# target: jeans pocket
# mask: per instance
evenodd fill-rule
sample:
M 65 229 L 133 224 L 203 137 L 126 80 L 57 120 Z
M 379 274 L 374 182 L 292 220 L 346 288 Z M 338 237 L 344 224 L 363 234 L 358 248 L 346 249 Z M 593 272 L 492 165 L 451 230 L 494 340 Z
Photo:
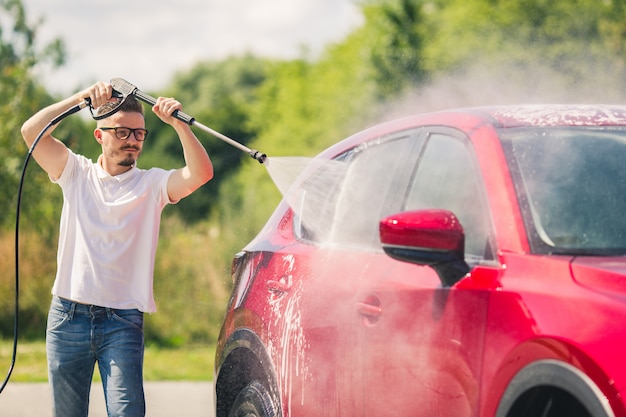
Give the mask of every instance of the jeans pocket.
M 47 330 L 48 332 L 56 330 L 60 327 L 65 323 L 69 321 L 69 314 L 63 310 L 53 306 L 49 311 L 48 315 L 47 324 Z
M 143 331 L 143 327 L 144 319 L 143 313 L 137 310 L 112 310 L 112 318 L 121 323 L 125 324 L 141 331 Z

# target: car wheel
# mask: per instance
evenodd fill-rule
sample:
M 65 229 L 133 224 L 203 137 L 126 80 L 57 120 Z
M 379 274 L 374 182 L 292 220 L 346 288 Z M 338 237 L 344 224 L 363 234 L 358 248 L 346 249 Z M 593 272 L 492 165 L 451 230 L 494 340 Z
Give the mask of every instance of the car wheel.
M 276 409 L 271 395 L 264 385 L 258 381 L 252 381 L 241 390 L 237 396 L 229 412 L 229 417 L 277 417 Z

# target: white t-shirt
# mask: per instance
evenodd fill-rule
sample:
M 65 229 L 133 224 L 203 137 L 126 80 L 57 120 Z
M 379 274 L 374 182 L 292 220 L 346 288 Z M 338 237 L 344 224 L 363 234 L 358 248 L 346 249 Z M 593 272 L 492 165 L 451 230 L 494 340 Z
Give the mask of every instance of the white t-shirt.
M 172 172 L 157 168 L 144 170 L 134 167 L 121 175 L 111 176 L 99 164 L 70 151 L 67 163 L 57 182 L 63 190 L 64 202 L 61 216 L 56 278 L 52 290 L 54 295 L 81 303 L 121 309 L 135 308 L 148 313 L 156 311 L 153 293 L 153 272 L 162 210 L 170 201 L 167 192 L 167 181 Z

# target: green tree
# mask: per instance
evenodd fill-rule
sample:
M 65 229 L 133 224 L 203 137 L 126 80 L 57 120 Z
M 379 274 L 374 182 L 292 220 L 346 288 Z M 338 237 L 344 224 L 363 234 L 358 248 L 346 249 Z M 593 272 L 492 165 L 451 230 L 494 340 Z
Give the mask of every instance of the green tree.
M 552 68 L 574 80 L 590 75 L 581 70 L 587 62 L 611 60 L 615 63 L 624 60 L 624 47 L 626 39 L 626 15 L 623 0 L 600 2 L 593 0 L 576 0 L 565 2 L 541 0 L 434 0 L 424 4 L 426 23 L 430 35 L 424 51 L 424 58 L 430 72 L 446 71 L 479 62 L 505 62 L 530 68 L 537 63 Z
M 23 5 L 20 0 L 0 0 L 0 147 L 3 151 L 0 155 L 0 190 L 5 197 L 4 202 L 8 205 L 15 200 L 18 180 L 26 153 L 26 149 L 21 139 L 20 130 L 21 125 L 27 118 L 44 104 L 52 101 L 49 96 L 33 77 L 33 70 L 36 66 L 47 65 L 57 66 L 63 63 L 64 49 L 61 41 L 55 40 L 40 50 L 37 46 L 36 41 L 38 24 L 29 24 Z M 50 211 L 47 187 L 38 188 L 49 180 L 40 172 L 29 178 L 29 182 L 37 184 L 37 204 L 32 204 L 24 209 L 37 222 L 45 222 L 46 213 Z M 0 211 L 0 223 L 5 229 L 13 224 L 14 211 L 7 208 Z
M 18 0 L 0 0 L 0 150 L 0 189 L 3 205 L 0 215 L 0 266 L 5 273 L 0 278 L 0 337 L 12 334 L 13 305 L 12 300 L 14 275 L 10 273 L 14 268 L 13 234 L 18 183 L 27 149 L 21 138 L 20 129 L 23 122 L 34 112 L 51 101 L 50 97 L 36 81 L 32 70 L 39 65 L 60 65 L 63 61 L 63 44 L 57 39 L 40 50 L 36 42 L 38 24 L 29 23 L 22 3 Z M 60 201 L 58 194 L 40 169 L 30 170 L 25 183 L 22 211 L 23 224 L 21 262 L 23 275 L 28 277 L 21 296 L 22 335 L 30 335 L 41 330 L 45 320 L 46 308 L 39 297 L 49 292 L 50 280 L 54 270 L 54 254 L 49 251 L 56 235 L 53 220 L 58 212 L 55 203 Z M 37 236 L 27 230 L 38 230 Z M 53 262 L 43 262 L 50 256 Z
M 407 0 L 395 0 L 383 2 L 375 1 L 366 4 L 363 8 L 367 23 L 370 42 L 370 59 L 376 74 L 375 80 L 382 97 L 388 97 L 407 88 L 413 87 L 425 81 L 428 74 L 423 59 L 423 46 L 428 39 L 423 8 L 423 1 Z

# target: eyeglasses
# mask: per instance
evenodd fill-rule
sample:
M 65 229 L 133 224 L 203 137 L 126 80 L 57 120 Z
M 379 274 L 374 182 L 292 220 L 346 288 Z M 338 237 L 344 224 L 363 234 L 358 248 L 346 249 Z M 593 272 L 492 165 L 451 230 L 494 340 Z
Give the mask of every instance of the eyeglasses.
M 131 133 L 133 133 L 137 141 L 144 141 L 149 133 L 147 129 L 139 128 L 134 129 L 125 127 L 100 127 L 99 129 L 104 131 L 111 130 L 115 130 L 115 137 L 120 140 L 125 140 L 130 137 Z

